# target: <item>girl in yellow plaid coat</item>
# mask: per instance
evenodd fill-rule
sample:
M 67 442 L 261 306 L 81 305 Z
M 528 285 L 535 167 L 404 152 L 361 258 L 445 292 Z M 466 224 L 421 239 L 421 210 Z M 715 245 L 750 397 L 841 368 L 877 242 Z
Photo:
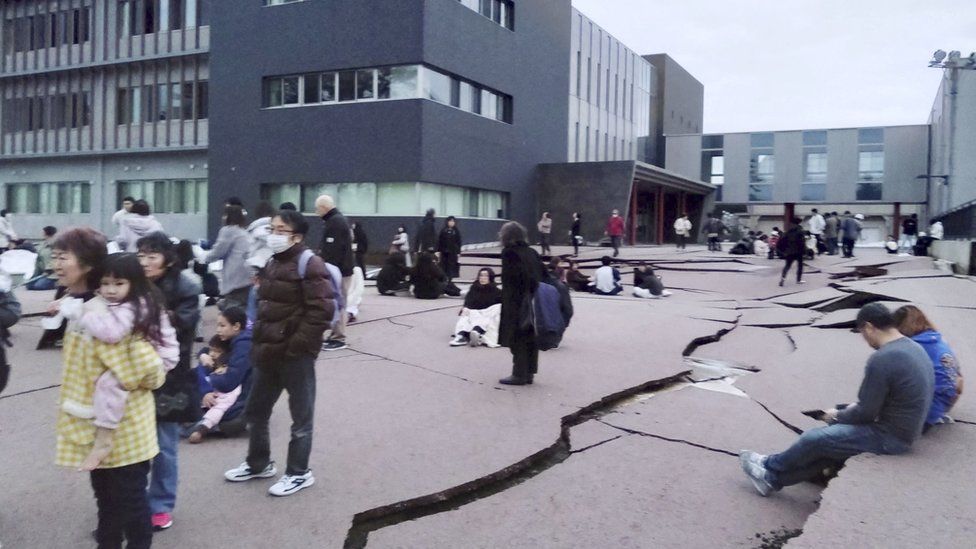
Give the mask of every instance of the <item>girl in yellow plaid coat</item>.
M 64 367 L 57 425 L 56 464 L 78 469 L 92 450 L 96 441 L 93 402 L 96 380 L 109 370 L 129 393 L 122 418 L 114 435 L 111 450 L 90 475 L 99 511 L 96 535 L 100 547 L 120 546 L 123 536 L 131 549 L 151 546 L 152 534 L 146 490 L 150 459 L 158 453 L 153 390 L 163 384 L 165 377 L 162 361 L 152 345 L 142 337 L 130 334 L 114 345 L 95 340 L 82 329 L 77 321 L 70 321 L 64 337 L 63 348 Z M 101 278 L 101 271 L 106 258 L 106 242 L 104 236 L 91 228 L 65 230 L 54 244 L 53 264 L 55 273 L 69 294 L 52 309 L 68 316 L 71 309 L 85 308 Z

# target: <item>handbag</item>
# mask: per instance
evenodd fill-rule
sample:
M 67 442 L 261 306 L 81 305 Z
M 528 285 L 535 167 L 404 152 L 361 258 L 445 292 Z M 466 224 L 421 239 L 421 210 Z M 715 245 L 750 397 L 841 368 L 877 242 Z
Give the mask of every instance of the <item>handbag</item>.
M 201 399 L 197 374 L 181 360 L 180 364 L 167 373 L 165 382 L 160 388 L 154 391 L 156 407 L 157 422 L 195 423 L 202 418 Z

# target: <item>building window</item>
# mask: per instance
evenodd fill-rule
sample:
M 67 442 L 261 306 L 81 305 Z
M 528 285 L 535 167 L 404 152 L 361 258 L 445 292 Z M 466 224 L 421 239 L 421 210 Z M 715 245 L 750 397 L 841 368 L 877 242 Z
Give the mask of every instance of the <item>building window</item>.
M 822 201 L 826 199 L 826 185 L 828 168 L 827 131 L 806 131 L 802 133 L 803 145 L 803 180 L 801 186 L 800 199 L 804 201 Z
M 701 139 L 702 154 L 701 173 L 702 180 L 710 183 L 716 186 L 715 201 L 722 201 L 722 193 L 724 182 L 724 135 L 703 135 Z
M 90 187 L 90 182 L 45 182 L 43 183 L 15 183 L 6 185 L 6 203 L 8 211 L 21 214 L 91 214 Z
M 208 118 L 209 85 L 207 81 L 125 87 L 121 87 L 117 90 L 116 105 L 116 120 L 119 125 L 133 124 L 141 122 L 150 123 L 168 120 L 200 120 Z
M 46 2 L 37 5 L 35 14 L 16 17 L 3 20 L 4 52 L 9 54 L 84 43 L 91 40 L 92 6 L 81 6 L 73 8 L 61 9 L 57 6 L 48 6 Z
M 480 14 L 501 26 L 510 30 L 514 30 L 514 2 L 511 0 L 457 0 L 464 6 Z
M 513 102 L 511 96 L 494 91 L 479 85 L 425 66 L 410 65 L 373 69 L 364 69 L 264 78 L 264 107 L 271 108 L 305 105 L 317 105 L 344 102 L 413 99 L 427 99 L 469 112 L 511 124 L 513 117 Z
M 116 192 L 118 204 L 123 197 L 130 196 L 136 199 L 143 199 L 148 202 L 154 213 L 167 214 L 207 214 L 207 201 L 208 183 L 206 179 L 190 179 L 186 180 L 139 180 L 117 181 Z
M 885 154 L 884 149 L 884 128 L 863 128 L 858 130 L 858 182 L 856 190 L 856 200 L 882 200 L 883 192 Z
M 117 22 L 118 36 L 122 37 L 133 36 L 176 30 L 186 29 L 209 25 L 210 4 L 211 0 L 119 0 L 117 10 Z
M 287 4 L 305 1 L 306 0 L 263 0 L 264 6 L 274 6 Z
M 749 201 L 771 201 L 775 170 L 775 158 L 773 153 L 774 137 L 773 133 L 755 133 L 750 136 L 751 144 Z
M 431 208 L 450 216 L 495 219 L 505 219 L 508 197 L 507 193 L 431 183 L 399 182 L 381 183 L 361 182 L 356 183 L 346 183 L 262 184 L 260 192 L 261 198 L 275 204 L 287 201 L 295 203 L 301 211 L 311 214 L 315 209 L 315 199 L 322 194 L 329 194 L 335 197 L 343 212 L 351 215 L 420 216 Z

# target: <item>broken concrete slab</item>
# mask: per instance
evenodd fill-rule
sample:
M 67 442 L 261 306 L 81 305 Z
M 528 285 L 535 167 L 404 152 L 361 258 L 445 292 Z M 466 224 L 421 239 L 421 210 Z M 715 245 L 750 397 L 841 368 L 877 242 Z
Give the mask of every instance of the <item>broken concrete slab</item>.
M 695 352 L 693 356 L 735 362 L 755 367 L 762 370 L 784 363 L 795 348 L 785 330 L 777 330 L 747 326 L 739 326 L 724 336 L 717 342 L 700 346 Z
M 976 494 L 969 479 L 976 477 L 976 463 L 970 454 L 976 443 L 976 427 L 959 425 L 938 426 L 916 443 L 911 453 L 900 456 L 883 456 L 866 454 L 850 459 L 845 467 L 826 489 L 820 509 L 809 518 L 800 536 L 788 542 L 787 547 L 794 549 L 833 547 L 879 547 L 902 548 L 929 547 L 971 547 L 976 536 Z M 787 493 L 787 489 L 771 498 Z
M 457 547 L 460 539 L 466 548 L 612 547 L 623 548 L 665 547 L 755 546 L 757 534 L 783 528 L 801 528 L 806 516 L 816 508 L 817 489 L 805 485 L 776 502 L 756 496 L 735 458 L 686 445 L 630 435 L 574 455 L 562 463 L 510 489 L 454 510 L 385 528 L 371 533 L 368 548 Z
M 772 302 L 784 306 L 798 308 L 809 308 L 822 303 L 846 296 L 846 293 L 831 287 L 826 287 L 803 291 L 771 299 Z
M 803 309 L 781 307 L 776 309 L 757 309 L 741 311 L 740 325 L 773 328 L 800 326 L 807 326 L 822 315 L 814 311 Z
M 913 303 L 951 307 L 976 308 L 976 283 L 970 279 L 957 277 L 943 277 L 931 279 L 901 279 L 867 280 L 849 283 L 842 285 L 848 289 L 872 294 L 886 298 L 908 301 Z
M 831 311 L 815 321 L 810 326 L 820 328 L 853 328 L 859 308 L 845 308 Z M 906 304 L 906 302 L 890 301 L 876 301 L 893 311 Z

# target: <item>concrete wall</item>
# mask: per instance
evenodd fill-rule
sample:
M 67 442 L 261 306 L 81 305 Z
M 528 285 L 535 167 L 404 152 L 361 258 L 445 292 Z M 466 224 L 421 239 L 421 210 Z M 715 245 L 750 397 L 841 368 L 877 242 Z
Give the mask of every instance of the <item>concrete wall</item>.
M 701 135 L 692 134 L 690 135 L 668 136 L 666 143 L 665 165 L 668 170 L 695 180 L 703 180 L 702 161 Z
M 86 181 L 91 184 L 91 212 L 86 214 L 13 214 L 13 222 L 18 235 L 30 238 L 39 237 L 42 227 L 52 224 L 60 229 L 80 225 L 91 226 L 104 232 L 110 237 L 117 235 L 117 229 L 111 226 L 110 217 L 118 208 L 115 182 L 123 180 L 196 179 L 207 179 L 208 172 L 206 151 L 186 151 L 148 154 L 74 157 L 29 160 L 5 161 L 0 170 L 0 194 L 6 202 L 5 185 L 15 183 Z M 154 214 L 169 234 L 181 238 L 196 239 L 207 237 L 207 220 L 205 214 Z
M 627 218 L 629 214 L 630 196 L 633 183 L 635 163 L 631 161 L 618 161 L 544 165 L 538 167 L 537 178 L 539 193 L 538 212 L 549 211 L 553 220 L 552 239 L 553 244 L 568 244 L 570 240 L 568 235 L 572 225 L 572 212 L 579 212 L 582 217 L 582 234 L 588 242 L 596 242 L 602 238 L 607 221 L 613 209 L 618 209 L 621 215 Z M 531 238 L 537 241 L 536 221 L 527 226 Z
M 976 70 L 956 70 L 955 122 L 950 121 L 953 110 L 950 80 L 951 72 L 947 71 L 935 98 L 930 119 L 932 125 L 931 148 L 931 162 L 927 173 L 933 175 L 949 175 L 948 188 L 943 179 L 932 179 L 931 184 L 931 215 L 936 216 L 976 199 L 976 157 L 973 153 L 976 148 Z
M 940 259 L 953 262 L 953 269 L 956 274 L 969 275 L 976 275 L 976 241 L 970 240 L 942 240 L 933 242 L 929 250 L 931 256 Z
M 656 100 L 652 108 L 655 113 L 652 118 L 655 124 L 650 133 L 661 136 L 701 133 L 703 126 L 704 86 L 671 57 L 666 54 L 656 54 L 643 56 L 656 68 Z M 664 140 L 659 140 L 653 150 L 647 150 L 644 161 L 665 168 L 666 153 Z

